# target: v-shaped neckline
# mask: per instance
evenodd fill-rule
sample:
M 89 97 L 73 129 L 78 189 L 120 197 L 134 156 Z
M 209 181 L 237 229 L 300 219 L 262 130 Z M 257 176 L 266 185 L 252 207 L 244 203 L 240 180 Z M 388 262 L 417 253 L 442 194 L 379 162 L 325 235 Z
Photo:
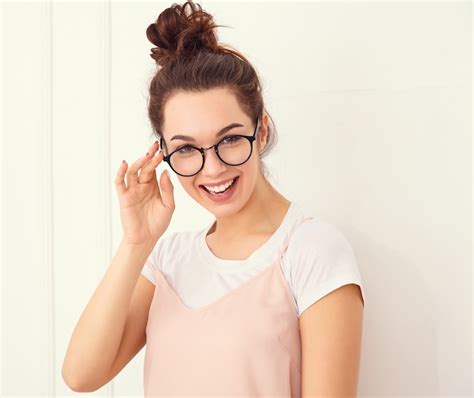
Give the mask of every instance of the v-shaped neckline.
M 184 304 L 181 298 L 173 288 L 168 282 L 164 274 L 163 274 L 158 270 L 155 271 L 164 282 L 167 288 L 171 293 L 176 300 L 179 306 L 184 310 L 192 314 L 199 314 L 208 310 L 211 308 L 216 306 L 229 299 L 253 283 L 257 280 L 261 278 L 272 270 L 276 267 L 280 269 L 281 274 L 283 275 L 280 264 L 281 262 L 281 256 L 278 257 L 271 265 L 266 267 L 255 275 L 243 282 L 238 286 L 212 302 L 208 304 L 198 308 L 193 309 Z

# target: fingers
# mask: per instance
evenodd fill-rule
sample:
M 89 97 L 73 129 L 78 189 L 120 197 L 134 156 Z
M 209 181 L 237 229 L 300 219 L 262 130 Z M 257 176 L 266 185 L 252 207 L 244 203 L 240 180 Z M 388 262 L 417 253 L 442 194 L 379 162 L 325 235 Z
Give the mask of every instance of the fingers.
M 165 170 L 161 173 L 160 180 L 161 196 L 164 206 L 171 210 L 175 210 L 174 192 L 173 194 L 174 188 L 170 178 L 169 171 Z
M 116 188 L 118 193 L 122 194 L 131 186 L 138 184 L 138 171 L 146 165 L 147 167 L 143 169 L 140 175 L 142 175 L 144 171 L 149 173 L 149 170 L 153 170 L 157 166 L 164 156 L 162 152 L 155 156 L 154 155 L 159 147 L 159 142 L 155 141 L 150 147 L 146 155 L 136 160 L 129 168 L 126 161 L 124 160 L 117 171 L 115 181 Z M 145 174 L 143 178 L 147 178 Z M 126 175 L 126 181 L 124 180 Z
M 126 174 L 126 178 L 127 186 L 131 187 L 138 184 L 138 171 L 148 163 L 152 158 L 159 146 L 158 142 L 156 140 L 150 147 L 146 155 L 133 163 Z M 145 179 L 145 176 L 141 177 Z M 162 155 L 159 156 L 162 157 Z
M 118 170 L 116 174 L 115 181 L 116 188 L 119 195 L 123 195 L 125 192 L 127 187 L 126 187 L 124 179 L 124 176 L 127 169 L 127 164 L 125 160 L 123 160 L 121 165 Z
M 151 156 L 148 162 L 142 166 L 142 167 L 139 174 L 139 178 L 142 183 L 144 182 L 151 181 L 156 178 L 156 175 L 155 170 L 159 163 L 163 160 L 164 155 L 165 154 L 161 151 L 154 153 L 154 156 L 150 155 Z

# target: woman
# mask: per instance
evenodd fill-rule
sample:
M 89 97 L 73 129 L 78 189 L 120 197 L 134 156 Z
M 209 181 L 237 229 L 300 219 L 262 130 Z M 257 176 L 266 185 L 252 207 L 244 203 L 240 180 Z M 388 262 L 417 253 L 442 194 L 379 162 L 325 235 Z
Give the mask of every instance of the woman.
M 178 394 L 193 396 L 212 396 L 347 397 L 356 395 L 362 326 L 363 288 L 352 248 L 343 235 L 332 225 L 305 215 L 301 207 L 283 196 L 269 183 L 262 157 L 268 153 L 275 139 L 263 101 L 260 83 L 256 72 L 247 59 L 236 51 L 218 44 L 212 17 L 193 1 L 167 8 L 145 32 L 154 46 L 151 56 L 160 67 L 150 84 L 149 115 L 157 140 L 143 157 L 128 166 L 124 160 L 115 179 L 120 204 L 123 238 L 111 265 L 75 331 L 67 356 L 81 359 L 65 361 L 63 376 L 75 391 L 93 391 L 113 378 L 145 344 L 144 388 L 146 397 Z M 175 208 L 172 182 L 167 172 L 162 172 L 158 186 L 155 168 L 164 160 L 168 164 L 187 193 L 198 203 L 214 215 L 215 221 L 199 231 L 175 232 L 163 238 Z M 80 328 L 86 329 L 96 345 L 87 345 L 80 335 Z M 93 362 L 95 371 L 71 372 Z M 107 353 L 99 358 L 98 345 Z

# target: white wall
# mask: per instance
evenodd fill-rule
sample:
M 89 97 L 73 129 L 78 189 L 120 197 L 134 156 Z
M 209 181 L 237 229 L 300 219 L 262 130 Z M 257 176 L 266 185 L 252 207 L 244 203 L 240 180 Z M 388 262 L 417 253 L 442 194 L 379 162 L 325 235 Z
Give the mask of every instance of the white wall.
M 286 197 L 299 201 L 310 213 L 336 224 L 350 240 L 358 258 L 367 298 L 365 310 L 359 396 L 428 397 L 466 397 L 472 395 L 472 231 L 471 96 L 472 6 L 470 2 L 212 2 L 201 3 L 219 23 L 233 27 L 218 29 L 220 40 L 236 47 L 251 59 L 262 77 L 267 107 L 279 130 L 279 145 L 267 160 L 276 186 Z M 146 40 L 145 29 L 171 2 L 3 2 L 2 7 L 2 149 L 1 153 L 2 203 L 1 257 L 2 265 L 2 396 L 53 396 L 74 395 L 61 379 L 61 365 L 73 328 L 104 273 L 120 240 L 121 228 L 113 177 L 123 158 L 130 163 L 144 154 L 153 140 L 146 112 L 147 83 L 154 70 L 154 62 L 148 55 L 153 45 Z M 143 349 L 113 381 L 92 395 L 142 396 Z M 212 216 L 188 198 L 174 175 L 177 208 L 168 232 L 201 228 Z

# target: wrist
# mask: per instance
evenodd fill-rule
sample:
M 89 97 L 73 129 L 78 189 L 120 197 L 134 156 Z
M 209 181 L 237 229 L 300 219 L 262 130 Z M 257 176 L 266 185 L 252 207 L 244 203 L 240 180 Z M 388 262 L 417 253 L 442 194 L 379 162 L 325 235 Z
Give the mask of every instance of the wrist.
M 155 245 L 157 240 L 151 240 L 153 239 L 146 240 L 139 242 L 132 242 L 123 237 L 121 241 L 120 242 L 120 246 L 128 249 L 135 250 L 148 250 L 152 249 Z

